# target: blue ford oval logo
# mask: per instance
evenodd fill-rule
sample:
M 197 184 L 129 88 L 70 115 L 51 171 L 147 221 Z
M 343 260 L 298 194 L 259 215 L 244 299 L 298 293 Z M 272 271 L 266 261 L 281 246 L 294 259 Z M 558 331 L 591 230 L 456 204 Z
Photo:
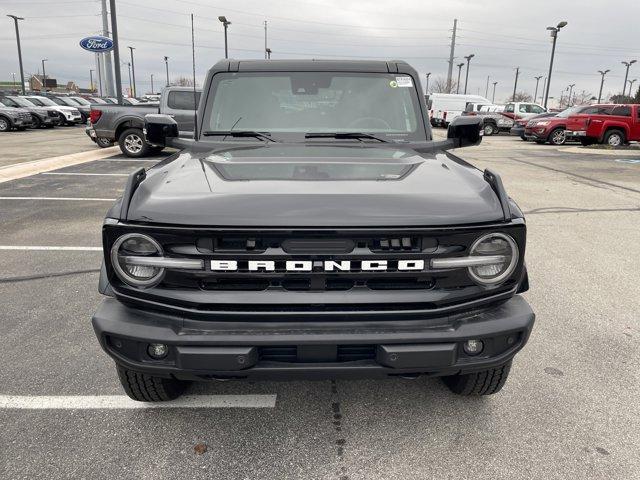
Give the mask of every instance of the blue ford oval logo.
M 89 51 L 94 52 L 106 52 L 112 50 L 113 46 L 113 41 L 109 38 L 102 36 L 91 36 L 82 39 L 79 43 L 82 48 Z

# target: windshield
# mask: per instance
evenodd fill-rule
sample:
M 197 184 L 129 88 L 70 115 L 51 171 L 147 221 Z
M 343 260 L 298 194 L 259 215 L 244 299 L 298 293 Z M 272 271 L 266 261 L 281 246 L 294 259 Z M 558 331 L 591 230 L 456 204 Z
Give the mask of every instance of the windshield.
M 11 96 L 13 97 L 7 97 L 9 98 L 19 105 L 23 107 L 34 107 L 35 105 L 34 103 L 30 102 L 30 101 L 20 97 L 15 97 Z
M 70 98 L 64 97 L 54 97 L 54 101 L 57 102 L 61 102 L 60 105 L 63 105 L 75 107 L 79 105 L 79 103 Z
M 89 103 L 86 99 L 79 97 L 69 97 L 76 102 L 81 105 L 90 105 L 90 101 Z
M 582 106 L 578 106 L 580 107 L 574 107 L 568 108 L 561 112 L 556 115 L 556 117 L 563 118 L 567 118 L 570 116 L 578 114 L 584 107 Z
M 214 101 L 208 102 L 204 120 L 204 131 L 256 131 L 278 135 L 314 133 L 371 133 L 388 141 L 412 141 L 427 140 L 422 122 L 417 90 L 411 77 L 399 74 L 371 73 L 297 72 L 271 72 L 249 73 L 218 73 L 213 79 L 210 97 Z
M 40 98 L 29 98 L 29 100 L 38 105 L 43 106 L 56 106 L 58 105 L 48 98 L 42 97 Z

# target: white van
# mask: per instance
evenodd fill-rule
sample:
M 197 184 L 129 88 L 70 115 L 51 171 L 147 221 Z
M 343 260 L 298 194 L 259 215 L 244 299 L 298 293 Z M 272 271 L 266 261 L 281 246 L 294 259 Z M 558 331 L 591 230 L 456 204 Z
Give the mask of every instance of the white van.
M 449 123 L 466 111 L 469 104 L 474 104 L 479 107 L 483 105 L 492 105 L 492 102 L 485 98 L 477 95 L 449 94 L 437 93 L 433 93 L 426 96 L 427 105 L 429 112 L 432 126 L 440 126 L 447 127 Z

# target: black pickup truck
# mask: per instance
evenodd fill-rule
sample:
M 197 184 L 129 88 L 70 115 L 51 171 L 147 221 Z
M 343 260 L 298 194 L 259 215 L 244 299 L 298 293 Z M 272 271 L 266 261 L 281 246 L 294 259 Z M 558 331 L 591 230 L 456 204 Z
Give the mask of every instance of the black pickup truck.
M 182 150 L 146 170 L 141 168 L 129 177 L 123 195 L 109 211 L 103 227 L 104 260 L 98 290 L 106 296 L 93 318 L 93 326 L 102 347 L 115 361 L 124 391 L 136 401 L 161 401 L 176 398 L 190 381 L 260 378 L 349 378 L 385 376 L 440 376 L 455 394 L 485 395 L 501 390 L 515 355 L 527 342 L 536 316 L 520 294 L 529 288 L 525 260 L 526 229 L 522 211 L 507 195 L 499 176 L 490 170 L 480 171 L 448 150 L 478 144 L 482 140 L 481 119 L 462 116 L 450 124 L 447 140 L 433 141 L 416 71 L 402 61 L 222 61 L 211 68 L 205 80 L 195 139 L 179 138 L 177 123 L 166 115 L 146 115 L 146 142 L 159 147 L 170 144 Z

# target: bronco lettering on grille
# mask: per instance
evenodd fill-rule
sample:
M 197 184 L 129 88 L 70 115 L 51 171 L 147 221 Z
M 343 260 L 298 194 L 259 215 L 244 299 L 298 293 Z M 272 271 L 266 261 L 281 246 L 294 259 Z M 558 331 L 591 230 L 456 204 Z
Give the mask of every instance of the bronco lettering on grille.
M 282 261 L 262 260 L 239 261 L 233 260 L 211 260 L 210 267 L 212 271 L 232 272 L 234 271 L 267 272 L 283 271 L 290 272 L 340 272 L 363 271 L 424 271 L 425 265 L 425 260 L 363 260 L 359 261 L 341 260 L 336 261 L 332 260 L 321 261 L 301 260 Z

